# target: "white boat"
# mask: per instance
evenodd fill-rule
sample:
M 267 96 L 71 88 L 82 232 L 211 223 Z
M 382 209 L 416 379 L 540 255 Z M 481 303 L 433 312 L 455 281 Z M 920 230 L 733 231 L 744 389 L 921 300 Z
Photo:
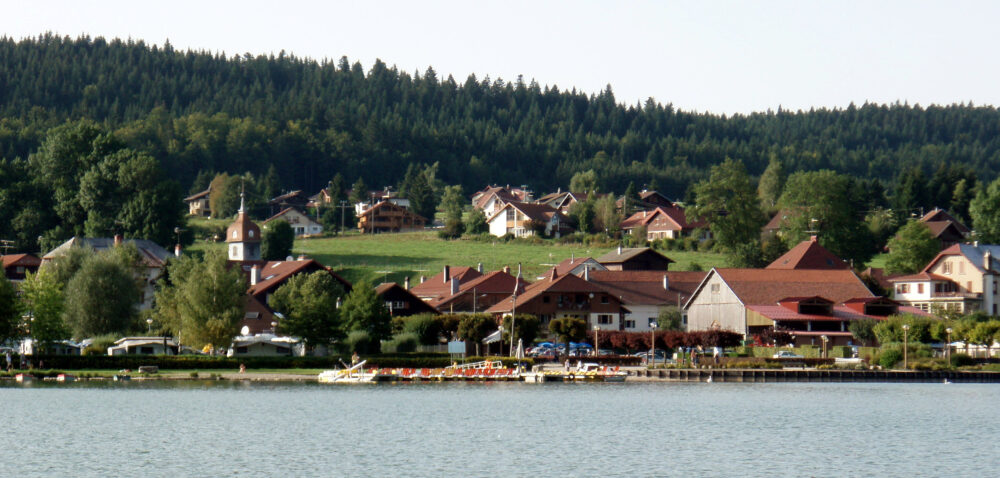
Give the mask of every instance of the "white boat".
M 363 367 L 366 361 L 362 361 L 351 367 L 344 369 L 327 370 L 319 374 L 318 379 L 319 383 L 370 383 L 382 380 L 390 380 L 396 377 L 391 374 L 380 374 L 375 368 L 371 371 L 366 371 Z

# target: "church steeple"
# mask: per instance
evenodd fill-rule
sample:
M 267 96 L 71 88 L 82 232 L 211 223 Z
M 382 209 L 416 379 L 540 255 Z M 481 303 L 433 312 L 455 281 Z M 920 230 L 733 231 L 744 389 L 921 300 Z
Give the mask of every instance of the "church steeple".
M 241 202 L 236 221 L 227 228 L 226 236 L 226 240 L 228 247 L 228 256 L 230 261 L 259 261 L 261 257 L 261 237 L 260 228 L 250 219 L 246 216 L 245 207 L 245 195 L 242 185 L 240 194 Z

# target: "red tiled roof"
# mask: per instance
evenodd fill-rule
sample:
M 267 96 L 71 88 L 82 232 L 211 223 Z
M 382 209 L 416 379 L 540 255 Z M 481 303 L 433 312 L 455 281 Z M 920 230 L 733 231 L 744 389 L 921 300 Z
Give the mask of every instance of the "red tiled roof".
M 956 236 L 962 236 L 963 234 L 955 223 L 948 221 L 928 221 L 924 223 L 931 232 L 934 237 L 939 237 L 950 228 L 953 229 Z
M 874 296 L 857 276 L 850 270 L 804 270 L 800 269 L 788 270 L 764 269 L 713 269 L 733 291 L 744 305 L 772 305 L 787 297 L 809 297 L 818 295 L 838 303 L 854 298 Z
M 185 198 L 184 197 L 184 202 L 189 202 L 205 197 L 209 195 L 211 190 L 209 189 L 205 189 L 207 190 L 192 195 Z
M 0 256 L 4 268 L 15 266 L 30 267 L 37 267 L 41 265 L 41 259 L 29 253 L 23 253 L 19 254 L 11 254 Z
M 523 304 L 528 302 L 546 292 L 589 293 L 593 292 L 595 293 L 606 292 L 603 288 L 593 282 L 589 282 L 577 276 L 568 274 L 560 276 L 557 274 L 551 274 L 546 279 L 540 280 L 527 286 L 522 293 L 518 294 L 517 299 L 517 304 Z M 508 297 L 490 308 L 485 312 L 490 313 L 501 313 L 510 311 L 513 305 L 513 301 L 512 297 Z
M 546 272 L 546 276 L 550 273 L 552 269 L 555 269 L 558 275 L 562 275 L 571 273 L 573 269 L 589 261 L 591 265 L 603 267 L 603 266 L 591 257 L 578 258 L 572 257 L 564 260 L 554 266 L 553 268 Z
M 820 269 L 833 270 L 850 269 L 849 265 L 820 245 L 813 235 L 810 240 L 803 241 L 767 266 L 766 269 L 779 269 L 783 270 L 794 269 Z
M 628 271 L 595 271 L 588 272 L 590 280 L 604 288 L 610 293 L 621 298 L 625 304 L 642 304 L 649 305 L 678 304 L 678 298 L 681 304 L 687 300 L 707 273 L 703 272 Z M 669 289 L 663 289 L 663 279 L 666 275 Z
M 433 306 L 438 308 L 474 290 L 479 294 L 512 294 L 516 282 L 518 283 L 519 291 L 524 290 L 530 283 L 521 278 L 519 282 L 517 278 L 503 271 L 494 271 L 486 274 L 460 284 L 458 293 L 453 295 L 446 293 L 446 295 L 433 299 L 429 303 Z
M 319 223 L 311 218 L 306 214 L 294 207 L 289 207 L 284 209 L 280 212 L 269 218 L 264 221 L 263 220 L 263 224 L 267 224 L 272 221 L 279 219 L 283 216 L 294 210 L 304 217 L 308 221 L 315 224 Z
M 765 231 L 775 231 L 781 228 L 785 221 L 801 213 L 792 211 L 793 210 L 782 209 L 776 214 L 771 219 L 762 229 Z
M 303 259 L 305 260 L 281 261 L 270 261 L 265 263 L 260 269 L 260 279 L 257 284 L 250 286 L 247 294 L 256 296 L 269 291 L 281 285 L 291 277 L 299 273 L 323 270 L 327 271 L 339 282 L 345 286 L 348 290 L 351 284 L 318 262 L 312 259 Z
M 747 309 L 752 310 L 772 320 L 831 321 L 856 320 L 869 318 L 876 319 L 882 319 L 882 317 L 864 315 L 844 306 L 833 306 L 832 315 L 804 314 L 798 312 L 794 309 L 779 305 L 748 305 Z
M 419 297 L 424 298 L 437 298 L 450 295 L 451 289 L 450 281 L 444 281 L 444 272 L 442 271 L 421 283 L 411 287 L 410 292 Z M 469 267 L 449 267 L 449 278 L 458 278 L 460 284 L 467 282 L 482 276 L 476 269 Z
M 598 258 L 597 261 L 603 264 L 614 264 L 623 263 L 641 255 L 648 254 L 659 256 L 664 259 L 669 263 L 673 263 L 673 260 L 648 247 L 642 247 L 638 248 L 622 248 L 620 254 L 617 249 L 613 250 Z
M 501 201 L 504 203 L 515 202 L 522 200 L 519 198 L 504 187 L 491 187 L 486 190 L 479 198 L 475 206 L 476 209 L 483 209 L 492 197 L 496 196 Z

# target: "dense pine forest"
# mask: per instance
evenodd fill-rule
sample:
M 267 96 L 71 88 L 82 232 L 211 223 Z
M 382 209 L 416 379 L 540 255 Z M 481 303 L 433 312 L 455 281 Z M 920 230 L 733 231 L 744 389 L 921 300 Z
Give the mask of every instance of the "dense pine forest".
M 54 240 L 75 232 L 96 232 L 130 220 L 133 233 L 142 225 L 152 237 L 168 237 L 178 217 L 161 198 L 183 196 L 201 172 L 264 174 L 274 165 L 282 188 L 318 190 L 338 172 L 350 182 L 360 177 L 370 186 L 397 185 L 411 164 L 438 164 L 437 175 L 444 184 L 460 184 L 468 192 L 487 183 L 526 184 L 538 192 L 567 186 L 574 173 L 595 169 L 601 190 L 621 192 L 628 183 L 655 185 L 669 197 L 683 197 L 694 183 L 708 177 L 708 168 L 730 158 L 741 160 L 751 175 L 760 175 L 771 161 L 777 158 L 787 171 L 829 169 L 859 178 L 878 179 L 891 192 L 902 176 L 962 175 L 973 171 L 979 180 L 992 179 L 1000 168 L 1000 110 L 983 106 L 852 105 L 847 108 L 792 112 L 783 110 L 732 116 L 691 113 L 652 101 L 628 106 L 617 102 L 611 89 L 589 93 L 517 79 L 440 77 L 431 67 L 422 72 L 404 72 L 379 61 L 367 67 L 347 59 L 315 61 L 282 52 L 276 56 L 230 56 L 147 45 L 143 42 L 43 35 L 27 40 L 0 38 L 0 233 L 33 239 L 44 234 Z M 134 200 L 131 220 L 115 209 L 94 213 L 94 207 L 123 198 Z M 141 200 L 134 197 L 155 183 L 162 190 Z M 106 190 L 115 179 L 130 178 L 133 183 Z M 161 224 L 150 226 L 147 218 L 166 215 Z M 105 164 L 109 153 L 120 156 L 113 164 Z M 133 165 L 144 173 L 136 180 Z M 81 155 L 65 154 L 76 147 Z

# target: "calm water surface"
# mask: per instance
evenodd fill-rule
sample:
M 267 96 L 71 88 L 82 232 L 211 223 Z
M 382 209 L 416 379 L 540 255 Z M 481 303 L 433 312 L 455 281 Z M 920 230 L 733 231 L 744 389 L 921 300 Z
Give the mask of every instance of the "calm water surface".
M 965 384 L 544 384 L 413 384 L 346 386 L 209 382 L 92 383 L 0 385 L 6 437 L 0 449 L 0 477 L 28 476 L 788 476 L 997 476 L 999 468 L 1000 386 Z

